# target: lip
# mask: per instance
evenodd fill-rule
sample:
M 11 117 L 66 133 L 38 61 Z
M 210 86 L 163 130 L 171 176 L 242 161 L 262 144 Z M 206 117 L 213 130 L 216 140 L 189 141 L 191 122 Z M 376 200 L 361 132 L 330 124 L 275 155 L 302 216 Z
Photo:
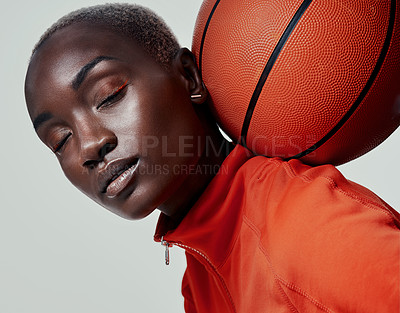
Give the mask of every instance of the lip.
M 132 157 L 124 159 L 116 159 L 108 163 L 107 164 L 104 169 L 99 171 L 98 178 L 98 186 L 100 193 L 104 195 L 109 198 L 114 198 L 124 190 L 134 178 L 135 174 L 139 161 L 139 159 L 135 157 Z

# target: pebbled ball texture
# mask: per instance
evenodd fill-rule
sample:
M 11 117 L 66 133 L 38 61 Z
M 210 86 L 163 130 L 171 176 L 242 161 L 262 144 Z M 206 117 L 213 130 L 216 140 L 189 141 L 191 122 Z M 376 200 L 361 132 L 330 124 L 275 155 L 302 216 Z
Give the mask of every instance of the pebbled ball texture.
M 223 130 L 233 139 L 244 144 L 255 153 L 272 157 L 299 158 L 306 163 L 313 165 L 329 163 L 337 165 L 347 162 L 371 150 L 387 138 L 400 124 L 400 43 L 399 24 L 400 4 L 395 0 L 344 0 L 340 1 L 324 0 L 317 1 L 205 0 L 200 10 L 196 24 L 192 49 L 197 59 L 205 83 L 209 91 L 213 113 Z M 266 75 L 266 80 L 260 85 L 262 75 Z M 249 115 L 248 110 L 253 104 L 253 112 Z M 266 74 L 264 69 L 269 66 Z

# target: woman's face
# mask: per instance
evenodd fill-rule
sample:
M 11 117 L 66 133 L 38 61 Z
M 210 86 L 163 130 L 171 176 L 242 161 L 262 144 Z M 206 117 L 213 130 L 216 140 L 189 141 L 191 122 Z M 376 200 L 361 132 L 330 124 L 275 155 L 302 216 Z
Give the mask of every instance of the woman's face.
M 77 188 L 104 207 L 126 218 L 142 218 L 167 202 L 174 203 L 173 198 L 181 196 L 178 191 L 194 178 L 187 169 L 198 163 L 203 147 L 201 138 L 205 136 L 204 127 L 193 107 L 190 97 L 193 79 L 174 66 L 168 72 L 129 38 L 101 27 L 80 24 L 69 26 L 56 32 L 35 54 L 28 70 L 26 81 L 26 97 L 29 112 L 39 138 L 55 153 L 66 176 Z M 173 215 L 178 208 L 165 208 L 166 214 Z

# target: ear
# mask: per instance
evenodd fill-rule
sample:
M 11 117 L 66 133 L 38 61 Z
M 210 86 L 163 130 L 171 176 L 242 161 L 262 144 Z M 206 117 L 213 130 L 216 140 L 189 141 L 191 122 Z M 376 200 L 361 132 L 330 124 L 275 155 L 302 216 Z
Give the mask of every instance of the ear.
M 203 82 L 202 83 L 201 75 L 197 66 L 195 58 L 192 52 L 186 48 L 181 48 L 174 59 L 173 65 L 178 71 L 187 87 L 188 92 L 192 102 L 198 104 L 204 103 L 207 97 L 208 92 Z

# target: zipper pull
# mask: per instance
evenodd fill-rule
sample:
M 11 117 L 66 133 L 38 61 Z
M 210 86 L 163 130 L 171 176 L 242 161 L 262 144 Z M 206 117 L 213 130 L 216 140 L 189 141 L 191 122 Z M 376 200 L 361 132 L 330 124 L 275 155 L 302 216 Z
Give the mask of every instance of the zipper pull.
M 165 264 L 168 265 L 170 264 L 170 261 L 169 248 L 173 246 L 173 245 L 163 239 L 163 236 L 161 239 L 161 245 L 165 246 Z

